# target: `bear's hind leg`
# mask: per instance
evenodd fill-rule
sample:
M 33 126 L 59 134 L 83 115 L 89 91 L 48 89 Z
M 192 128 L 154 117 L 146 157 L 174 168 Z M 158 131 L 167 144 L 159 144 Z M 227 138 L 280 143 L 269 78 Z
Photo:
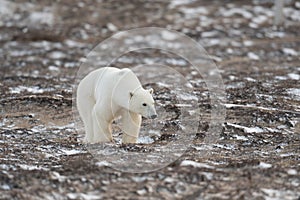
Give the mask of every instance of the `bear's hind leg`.
M 84 142 L 87 143 L 92 142 L 93 138 L 93 131 L 92 112 L 93 108 L 95 104 L 95 103 L 94 99 L 90 97 L 91 96 L 87 93 L 82 93 L 85 91 L 81 89 L 77 91 L 80 93 L 77 96 L 77 107 L 82 120 L 84 124 L 84 128 L 85 132 Z
M 90 112 L 91 113 L 87 116 L 87 120 L 84 121 L 85 129 L 86 135 L 85 133 L 84 142 L 87 143 L 91 143 L 93 140 L 93 128 L 92 113 Z
M 110 142 L 114 139 L 112 137 L 111 126 L 110 122 L 107 122 L 104 118 L 100 117 L 97 113 L 96 109 L 94 109 L 92 114 L 93 124 L 93 143 L 106 142 Z

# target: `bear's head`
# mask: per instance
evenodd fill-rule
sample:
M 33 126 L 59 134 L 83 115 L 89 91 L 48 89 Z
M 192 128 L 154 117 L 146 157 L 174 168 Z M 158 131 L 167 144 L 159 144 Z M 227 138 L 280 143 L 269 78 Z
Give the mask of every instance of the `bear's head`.
M 130 97 L 129 110 L 132 112 L 137 113 L 143 116 L 144 117 L 153 119 L 157 117 L 157 114 L 155 109 L 154 100 L 152 96 L 153 92 L 153 89 L 146 90 L 141 87 L 129 93 Z

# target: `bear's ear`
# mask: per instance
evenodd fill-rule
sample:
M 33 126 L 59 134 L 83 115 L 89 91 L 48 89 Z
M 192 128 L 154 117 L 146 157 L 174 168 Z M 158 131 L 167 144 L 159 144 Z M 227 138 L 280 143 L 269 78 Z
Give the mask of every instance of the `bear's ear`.
M 131 99 L 133 95 L 133 92 L 131 92 L 129 93 L 130 97 Z
M 151 88 L 148 90 L 150 94 L 153 94 L 154 90 Z

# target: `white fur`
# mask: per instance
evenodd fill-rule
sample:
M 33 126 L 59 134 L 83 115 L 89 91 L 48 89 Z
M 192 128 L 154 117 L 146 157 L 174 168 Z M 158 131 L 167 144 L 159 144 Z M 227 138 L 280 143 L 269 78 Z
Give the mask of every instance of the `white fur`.
M 136 75 L 129 69 L 119 69 L 110 67 L 106 67 L 90 72 L 79 84 L 77 94 L 77 106 L 81 117 L 84 123 L 86 135 L 84 140 L 88 143 L 109 142 L 113 140 L 112 135 L 111 124 L 115 118 L 121 116 L 122 129 L 123 133 L 122 143 L 136 143 L 140 129 L 142 116 L 149 118 L 155 117 L 156 113 L 152 96 L 153 89 L 147 90 L 143 89 Z

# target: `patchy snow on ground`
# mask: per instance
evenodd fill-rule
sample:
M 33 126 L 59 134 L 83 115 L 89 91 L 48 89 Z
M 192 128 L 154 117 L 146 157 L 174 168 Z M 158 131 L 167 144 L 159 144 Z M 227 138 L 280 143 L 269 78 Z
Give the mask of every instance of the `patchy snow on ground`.
M 295 192 L 288 190 L 268 189 L 270 188 L 262 188 L 259 190 L 263 191 L 263 192 L 266 196 L 263 197 L 267 200 L 281 200 L 285 199 L 286 200 L 294 200 L 295 195 L 298 195 Z
M 298 99 L 296 100 L 300 100 L 300 88 L 290 88 L 286 90 L 289 95 L 293 98 Z
M 256 82 L 257 80 L 250 77 L 245 77 L 244 79 L 248 81 L 249 82 Z
M 297 175 L 298 171 L 297 173 L 297 170 L 293 169 L 288 169 L 287 172 L 289 175 Z
M 246 141 L 250 140 L 245 136 L 243 136 L 237 135 L 236 134 L 231 136 L 233 137 L 237 140 Z
M 143 144 L 150 144 L 154 142 L 154 139 L 150 138 L 152 137 L 146 136 L 142 136 L 138 138 L 138 143 Z
M 250 40 L 247 40 L 243 41 L 243 44 L 247 47 L 253 46 L 254 44 L 254 42 Z
M 31 165 L 23 164 L 19 164 L 19 167 L 24 170 L 30 170 L 28 171 L 35 170 L 40 170 L 49 171 L 49 169 L 47 168 L 36 165 Z
M 80 150 L 74 149 L 68 150 L 70 149 L 61 149 L 61 151 L 63 154 L 64 155 L 68 155 L 66 156 L 72 155 L 81 154 L 82 153 L 86 153 Z
M 28 21 L 27 21 L 30 25 L 43 24 L 51 25 L 54 24 L 54 17 L 53 13 L 49 12 L 37 12 L 39 11 L 30 13 L 29 18 L 28 16 Z
M 258 55 L 252 52 L 248 52 L 247 56 L 252 60 L 259 60 L 260 58 Z
M 177 66 L 186 66 L 187 62 L 183 59 L 177 59 L 171 58 L 167 58 L 165 61 L 166 63 Z
M 35 94 L 40 94 L 46 92 L 52 91 L 55 89 L 51 88 L 41 88 L 38 86 L 27 87 L 25 86 L 17 86 L 19 87 L 10 88 L 10 93 L 15 94 L 19 94 L 25 91 L 26 92 L 27 92 Z
M 239 15 L 242 16 L 247 19 L 251 19 L 253 16 L 253 14 L 245 9 L 241 8 L 233 8 L 229 9 L 221 8 L 220 11 L 224 17 L 231 17 L 235 15 Z
M 162 34 L 162 38 L 165 40 L 170 41 L 175 40 L 178 36 L 179 35 L 170 31 L 163 31 Z
M 174 8 L 178 6 L 181 6 L 189 4 L 195 1 L 196 0 L 172 0 L 171 2 L 170 0 L 169 8 L 173 9 Z
M 225 88 L 228 89 L 238 89 L 246 87 L 245 86 L 245 82 L 233 82 L 231 83 L 226 85 Z
M 14 199 L 35 198 L 39 190 L 38 198 L 47 199 L 111 199 L 119 196 L 132 199 L 145 198 L 189 199 L 199 191 L 204 199 L 240 199 L 240 197 L 258 199 L 297 199 L 299 195 L 299 171 L 297 167 L 297 148 L 299 112 L 299 93 L 300 67 L 297 59 L 300 54 L 297 33 L 300 3 L 295 0 L 286 1 L 284 11 L 285 19 L 284 26 L 272 27 L 274 15 L 271 0 L 201 2 L 190 0 L 128 2 L 124 3 L 95 1 L 91 3 L 79 1 L 57 1 L 51 5 L 45 1 L 38 4 L 32 2 L 0 0 L 0 39 L 2 46 L 0 53 L 5 73 L 0 82 L 2 97 L 0 107 L 1 144 L 3 152 L 0 165 L 2 182 L 0 187 L 2 199 Z M 85 58 L 98 42 L 110 37 L 112 32 L 133 29 L 138 21 L 140 25 L 158 25 L 184 33 L 204 46 L 212 60 L 218 62 L 222 70 L 209 70 L 208 76 L 215 76 L 221 73 L 226 87 L 226 121 L 230 122 L 222 128 L 218 140 L 208 144 L 202 144 L 208 130 L 214 131 L 211 121 L 211 97 L 203 78 L 184 58 L 160 50 L 132 52 L 113 61 L 112 65 L 119 67 L 132 67 L 147 63 L 152 64 L 161 63 L 180 72 L 180 77 L 170 73 L 162 79 L 158 76 L 159 68 L 146 74 L 143 70 L 138 71 L 139 76 L 148 78 L 147 87 L 154 88 L 159 117 L 152 121 L 144 119 L 138 144 L 121 144 L 122 132 L 117 125 L 113 123 L 114 143 L 107 144 L 107 148 L 99 151 L 99 160 L 95 160 L 91 150 L 99 145 L 82 145 L 83 127 L 74 126 L 72 103 L 74 81 L 80 62 L 86 62 L 87 69 L 108 64 L 99 52 L 92 55 L 92 62 Z M 114 170 L 115 162 L 105 159 L 121 152 L 125 155 L 113 160 L 127 165 L 124 161 L 129 154 L 134 156 L 142 152 L 141 160 L 148 164 L 161 164 L 165 157 L 150 154 L 156 152 L 162 155 L 174 154 L 179 160 L 152 173 L 140 173 L 132 174 Z M 160 36 L 167 42 L 159 45 L 154 37 L 138 36 L 125 41 L 126 45 L 150 41 L 161 47 L 169 45 L 179 50 L 186 50 L 177 40 L 177 35 L 167 31 Z M 192 147 L 183 155 L 176 150 L 186 147 L 185 143 L 164 151 L 159 148 L 177 141 L 181 133 L 193 133 Z M 191 129 L 179 120 L 181 115 L 188 118 L 187 122 L 196 123 Z M 250 194 L 240 188 L 251 188 L 252 184 L 256 186 Z M 244 174 L 255 174 L 249 182 Z M 121 40 L 124 35 L 118 34 L 117 40 Z M 203 152 L 209 152 L 209 156 L 203 156 Z M 109 46 L 103 46 L 102 50 L 106 50 Z M 140 163 L 135 164 L 143 170 Z
M 300 11 L 299 9 L 295 9 L 292 7 L 287 7 L 283 8 L 284 15 L 293 20 L 294 21 L 295 21 L 299 22 L 300 20 Z
M 8 20 L 9 18 L 13 18 L 13 14 L 14 15 L 17 8 L 16 4 L 13 2 L 5 0 L 0 0 L 0 15 L 1 21 L 0 22 L 0 26 L 4 25 L 3 21 L 2 20 Z
M 231 144 L 215 144 L 214 146 L 222 149 L 231 150 L 235 149 L 235 145 Z M 199 147 L 195 147 L 197 151 L 197 149 Z
M 298 56 L 298 52 L 293 49 L 289 48 L 283 48 L 282 50 L 284 54 L 288 55 L 289 56 Z
M 268 17 L 264 15 L 260 15 L 254 18 L 252 18 L 252 22 L 256 24 L 261 24 L 267 21 L 268 19 Z
M 180 166 L 191 166 L 197 168 L 203 168 L 214 169 L 214 167 L 210 165 L 203 163 L 196 162 L 191 160 L 185 160 L 181 162 Z
M 261 133 L 265 131 L 261 128 L 259 127 L 247 127 L 235 124 L 229 123 L 226 124 L 229 126 L 231 126 L 236 128 L 241 129 L 246 133 Z
M 66 196 L 67 198 L 72 200 L 75 199 L 73 200 L 79 199 L 92 200 L 96 200 L 101 199 L 101 194 L 98 192 L 96 191 L 92 193 L 90 192 L 86 193 L 88 194 L 82 193 L 68 193 Z
M 278 80 L 282 80 L 280 81 L 284 80 L 287 80 L 287 77 L 285 76 L 275 76 L 274 78 Z
M 299 80 L 300 79 L 300 75 L 298 74 L 293 73 L 289 73 L 288 76 L 289 78 L 295 80 Z
M 237 107 L 244 108 L 249 108 L 261 110 L 269 111 L 273 111 L 290 112 L 294 112 L 291 110 L 285 110 L 277 108 L 272 108 L 271 106 L 271 108 L 259 106 L 251 104 L 247 105 L 235 104 L 225 104 L 223 105 L 227 108 L 233 108 Z M 292 90 L 290 91 L 292 96 L 295 95 L 297 96 L 297 92 L 298 92 L 298 96 L 299 96 L 299 92 L 297 88 L 292 88 L 294 89 L 290 89 Z M 287 91 L 288 93 L 289 91 L 289 90 Z M 271 98 L 273 98 L 272 96 Z
M 197 17 L 200 15 L 206 15 L 209 11 L 208 12 L 207 8 L 203 7 L 191 8 L 183 7 L 179 9 L 181 12 L 185 14 L 185 18 L 188 19 L 192 18 Z
M 106 161 L 99 161 L 94 164 L 99 167 L 106 166 L 111 166 L 111 163 L 110 163 Z
M 179 93 L 178 98 L 185 101 L 192 101 L 190 100 L 194 101 L 198 101 L 198 97 L 194 95 L 188 94 L 180 94 Z
M 60 51 L 54 51 L 50 53 L 49 56 L 50 58 L 55 59 L 61 59 L 66 57 L 66 54 Z
M 263 169 L 267 169 L 272 167 L 272 164 L 267 163 L 263 162 L 260 162 L 258 166 L 258 167 Z

